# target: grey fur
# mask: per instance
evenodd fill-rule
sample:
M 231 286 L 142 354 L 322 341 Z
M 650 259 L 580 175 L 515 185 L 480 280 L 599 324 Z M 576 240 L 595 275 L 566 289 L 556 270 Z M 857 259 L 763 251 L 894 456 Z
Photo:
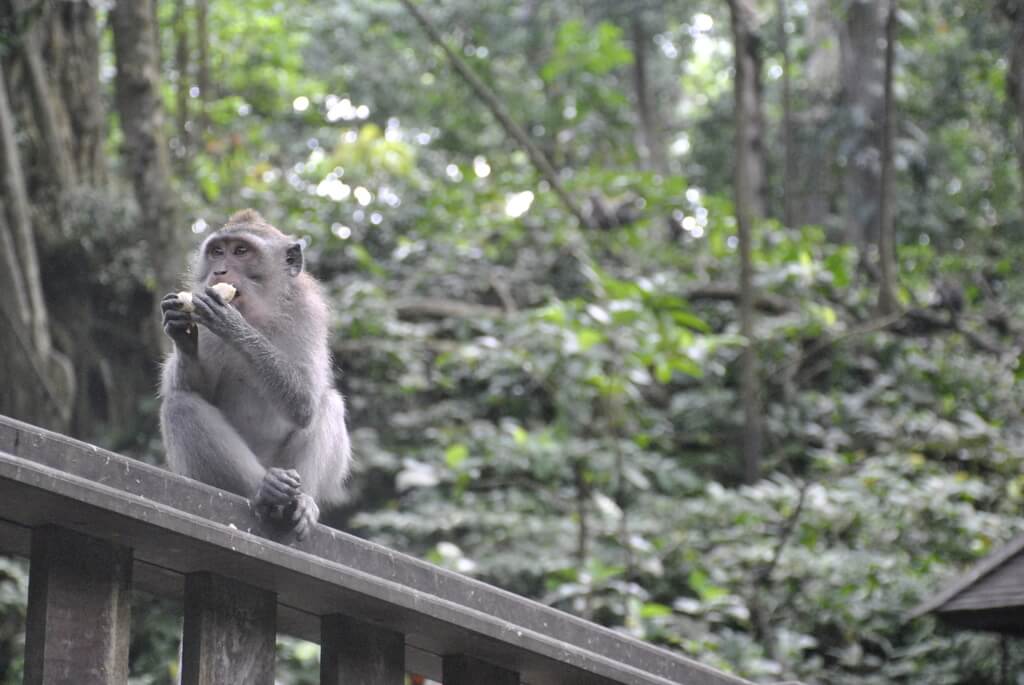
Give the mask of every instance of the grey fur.
M 176 346 L 164 364 L 161 385 L 161 428 L 169 466 L 173 471 L 250 498 L 270 512 L 292 517 L 301 539 L 318 516 L 319 506 L 340 502 L 351 459 L 343 398 L 334 387 L 328 345 L 328 309 L 319 285 L 307 272 L 295 270 L 294 242 L 268 224 L 234 225 L 230 223 L 205 241 L 193 266 L 194 314 L 179 312 L 169 296 L 164 302 L 164 327 Z M 204 289 L 220 279 L 239 288 L 238 310 Z M 208 246 L 219 241 L 228 246 L 248 245 L 249 255 L 208 254 Z M 301 480 L 301 494 L 293 484 Z

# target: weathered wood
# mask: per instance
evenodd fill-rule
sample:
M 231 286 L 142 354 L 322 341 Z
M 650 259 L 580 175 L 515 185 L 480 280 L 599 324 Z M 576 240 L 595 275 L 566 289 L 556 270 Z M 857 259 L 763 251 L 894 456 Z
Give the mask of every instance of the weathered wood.
M 131 549 L 55 526 L 43 526 L 32 533 L 29 598 L 26 637 L 24 684 L 29 685 L 124 685 L 128 676 L 132 555 Z
M 932 595 L 909 614 L 909 618 L 915 618 L 932 612 L 945 622 L 957 627 L 974 630 L 988 630 L 1016 636 L 1024 635 L 1024 535 L 1020 535 L 995 551 L 978 563 L 967 573 L 953 581 L 939 592 Z
M 343 615 L 335 614 L 323 617 L 321 637 L 321 685 L 403 685 L 405 676 L 405 637 L 400 633 Z
M 941 609 L 945 611 L 995 609 L 1015 607 L 1022 610 L 1020 625 L 1024 630 L 1024 552 L 1005 560 L 1004 564 L 994 569 L 945 603 Z
M 515 672 L 503 669 L 465 655 L 444 656 L 443 665 L 443 681 L 445 685 L 519 685 L 519 675 Z
M 529 685 L 602 685 L 616 683 L 636 685 L 740 685 L 746 681 L 527 599 L 318 524 L 307 540 L 297 544 L 260 528 L 246 500 L 125 457 L 0 416 L 0 519 L 17 525 L 0 526 L 0 551 L 24 549 L 19 530 L 55 521 L 134 547 L 138 580 L 165 597 L 181 597 L 183 575 L 207 570 L 277 594 L 279 629 L 311 641 L 320 641 L 321 616 L 343 613 L 405 635 L 407 669 L 437 680 L 441 678 L 442 654 L 468 654 L 518 672 Z
M 249 685 L 274 685 L 277 599 L 274 593 L 210 573 L 200 572 L 186 576 L 182 664 L 182 685 L 222 685 L 226 683 L 245 683 Z
M 982 582 L 985 577 L 1001 568 L 1014 563 L 1019 558 L 1024 558 L 1024 534 L 1020 534 L 1004 545 L 996 549 L 979 562 L 972 566 L 968 572 L 958 577 L 939 592 L 932 595 L 911 613 L 911 617 L 915 617 L 931 611 L 941 609 L 958 596 L 968 591 L 974 586 Z

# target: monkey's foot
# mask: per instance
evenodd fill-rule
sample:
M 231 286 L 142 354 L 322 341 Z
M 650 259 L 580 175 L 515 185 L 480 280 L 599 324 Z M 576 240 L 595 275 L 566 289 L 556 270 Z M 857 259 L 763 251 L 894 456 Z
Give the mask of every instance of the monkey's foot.
M 304 493 L 300 493 L 294 504 L 294 508 L 289 508 L 291 512 L 291 522 L 293 526 L 298 540 L 304 540 L 317 522 L 319 518 L 320 512 L 319 508 L 311 496 Z

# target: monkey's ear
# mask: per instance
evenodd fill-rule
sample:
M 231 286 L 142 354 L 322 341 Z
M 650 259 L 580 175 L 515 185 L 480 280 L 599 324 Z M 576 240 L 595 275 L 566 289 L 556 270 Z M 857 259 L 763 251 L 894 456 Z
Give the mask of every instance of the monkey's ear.
M 286 263 L 288 267 L 288 271 L 291 276 L 297 276 L 303 269 L 304 258 L 303 257 L 303 241 L 296 241 L 288 246 L 286 253 Z

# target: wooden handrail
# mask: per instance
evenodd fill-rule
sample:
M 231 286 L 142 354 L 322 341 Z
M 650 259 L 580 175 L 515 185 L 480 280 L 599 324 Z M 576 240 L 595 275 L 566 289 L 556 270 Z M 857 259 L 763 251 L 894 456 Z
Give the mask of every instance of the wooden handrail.
M 183 680 L 184 684 L 273 683 L 273 637 L 279 632 L 322 643 L 321 682 L 326 684 L 399 685 L 406 670 L 452 685 L 528 684 L 737 685 L 747 682 L 691 660 L 500 589 L 319 524 L 302 543 L 263 526 L 254 516 L 247 500 L 132 459 L 0 415 L 0 552 L 31 556 L 29 617 L 26 641 L 26 683 L 124 683 L 127 676 L 127 599 L 131 588 L 180 599 L 185 605 Z M 95 677 L 61 678 L 81 660 L 90 661 Z

